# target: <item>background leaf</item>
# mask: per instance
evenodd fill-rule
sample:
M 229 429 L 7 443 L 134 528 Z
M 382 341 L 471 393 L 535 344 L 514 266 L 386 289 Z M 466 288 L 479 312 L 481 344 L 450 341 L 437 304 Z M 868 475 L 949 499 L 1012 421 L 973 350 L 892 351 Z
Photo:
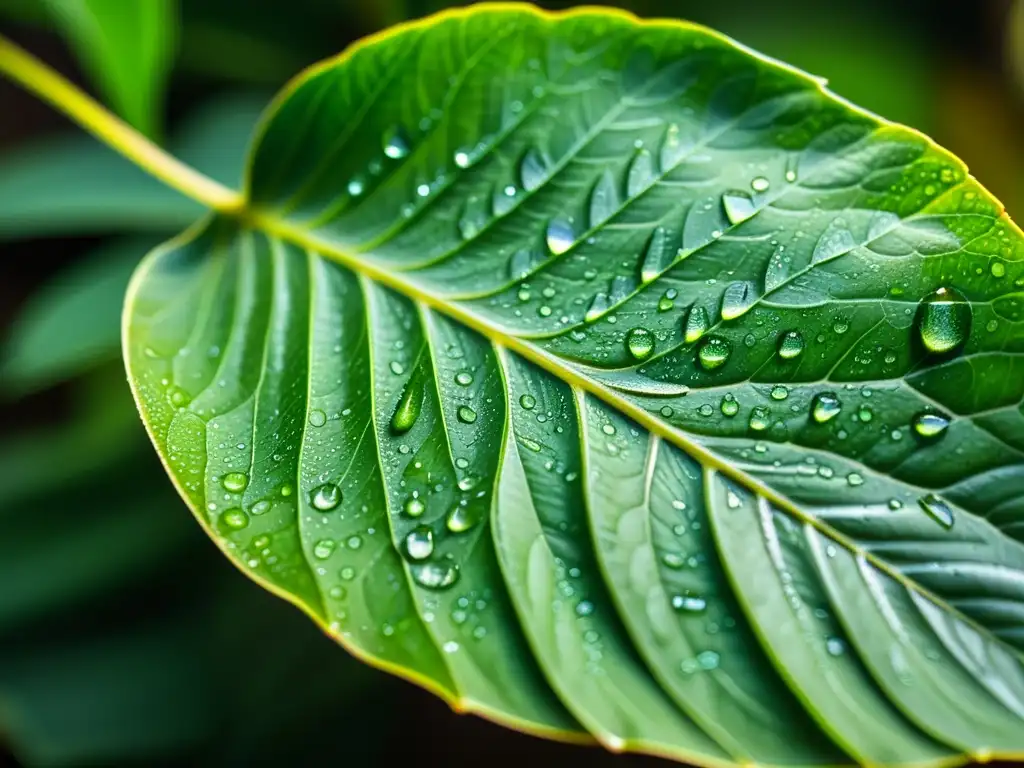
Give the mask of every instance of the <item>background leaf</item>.
M 149 0 L 125 3 L 120 0 L 43 0 L 88 74 L 115 110 L 137 129 L 151 136 L 157 136 L 161 130 L 164 96 L 177 38 L 177 4 L 172 0 Z
M 446 15 L 363 46 L 302 76 L 285 92 L 254 148 L 245 222 L 214 218 L 153 252 L 132 282 L 126 348 L 133 387 L 151 435 L 193 512 L 229 556 L 261 583 L 296 603 L 357 655 L 427 686 L 457 707 L 533 732 L 581 740 L 583 729 L 609 748 L 651 752 L 693 762 L 922 763 L 1019 753 L 1024 679 L 1018 592 L 1024 557 L 1017 533 L 1024 462 L 1024 376 L 1020 376 L 1024 236 L 957 160 L 914 131 L 889 124 L 836 99 L 811 77 L 755 56 L 705 29 L 591 11 L 551 17 L 525 9 L 491 8 Z

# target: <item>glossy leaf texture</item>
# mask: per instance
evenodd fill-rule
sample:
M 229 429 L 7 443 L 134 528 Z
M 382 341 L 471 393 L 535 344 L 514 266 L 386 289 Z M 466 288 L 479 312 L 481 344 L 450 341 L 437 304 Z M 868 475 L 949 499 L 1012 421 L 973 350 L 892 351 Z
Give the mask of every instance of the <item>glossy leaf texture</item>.
M 210 219 L 154 252 L 135 275 L 126 310 L 125 351 L 137 401 L 167 468 L 198 518 L 232 561 L 269 589 L 297 604 L 357 655 L 430 687 L 454 705 L 520 728 L 703 764 L 937 764 L 1024 753 L 1024 237 L 954 157 L 916 132 L 885 122 L 834 97 L 817 81 L 702 28 L 591 10 L 549 16 L 524 6 L 483 6 L 400 28 L 301 75 L 273 104 L 253 150 L 242 217 Z

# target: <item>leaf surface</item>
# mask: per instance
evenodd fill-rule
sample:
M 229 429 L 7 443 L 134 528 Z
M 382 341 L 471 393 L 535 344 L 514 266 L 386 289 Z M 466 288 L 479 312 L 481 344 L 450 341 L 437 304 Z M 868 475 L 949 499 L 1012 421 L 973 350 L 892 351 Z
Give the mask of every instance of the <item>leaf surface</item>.
M 358 656 L 429 686 L 452 703 L 522 729 L 702 763 L 946 763 L 972 756 L 1020 755 L 1024 709 L 1024 554 L 1020 526 L 1024 509 L 1024 236 L 957 160 L 914 131 L 884 122 L 833 97 L 815 80 L 698 27 L 591 11 L 551 15 L 516 6 L 486 6 L 403 27 L 304 73 L 274 102 L 253 149 L 241 218 L 212 217 L 150 255 L 132 282 L 125 317 L 125 352 L 135 395 L 158 450 L 193 512 L 232 560 L 267 588 L 298 604 Z

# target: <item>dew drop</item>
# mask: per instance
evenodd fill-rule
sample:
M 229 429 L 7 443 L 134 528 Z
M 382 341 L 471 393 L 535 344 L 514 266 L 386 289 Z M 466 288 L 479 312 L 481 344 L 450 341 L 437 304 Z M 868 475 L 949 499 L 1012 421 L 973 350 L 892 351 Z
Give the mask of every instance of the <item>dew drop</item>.
M 536 405 L 536 400 L 533 395 L 527 394 L 522 394 L 519 400 L 521 407 L 526 410 L 533 410 Z
M 327 420 L 326 412 L 318 409 L 315 409 L 310 412 L 308 419 L 310 425 L 314 427 L 321 427 L 325 425 Z
M 675 610 L 686 613 L 700 613 L 706 610 L 707 604 L 706 600 L 702 597 L 689 593 L 685 593 L 672 596 L 671 601 L 672 606 Z
M 841 407 L 841 403 L 837 396 L 834 392 L 824 392 L 818 394 L 813 398 L 811 408 L 812 417 L 814 421 L 820 424 L 828 422 L 840 413 Z
M 405 549 L 409 558 L 413 560 L 423 560 L 431 556 L 434 550 L 434 542 L 433 533 L 429 527 L 421 525 L 412 530 L 405 538 Z
M 842 639 L 835 637 L 829 637 L 826 641 L 826 650 L 829 655 L 836 657 L 841 656 L 845 651 L 845 644 Z
M 460 168 L 467 168 L 472 164 L 473 158 L 469 151 L 461 149 L 454 153 L 454 157 L 453 158 L 456 165 Z
M 242 472 L 230 472 L 223 477 L 222 482 L 224 489 L 232 493 L 239 493 L 245 490 L 249 481 L 248 475 Z
M 419 498 L 411 497 L 404 502 L 403 511 L 406 516 L 412 518 L 420 518 L 424 513 L 426 508 L 424 503 Z
M 340 488 L 336 485 L 332 483 L 326 483 L 314 489 L 311 494 L 310 499 L 311 505 L 316 509 L 323 512 L 328 512 L 337 508 L 343 499 L 343 494 Z
M 715 336 L 710 336 L 703 341 L 698 351 L 698 361 L 703 369 L 709 371 L 719 368 L 726 363 L 731 352 L 731 345 L 726 339 Z
M 325 560 L 331 557 L 336 547 L 336 542 L 332 539 L 323 539 L 316 542 L 313 549 L 313 554 L 316 559 L 321 560 Z
M 736 416 L 739 410 L 739 403 L 732 394 L 726 394 L 722 399 L 720 405 L 720 409 L 723 415 L 730 418 Z
M 766 178 L 762 176 L 757 176 L 751 182 L 751 187 L 755 192 L 762 193 L 766 192 L 770 186 L 770 181 Z
M 610 218 L 616 213 L 620 205 L 619 196 L 615 179 L 610 170 L 606 170 L 595 184 L 591 195 L 589 215 L 589 225 L 593 228 Z
M 449 588 L 457 582 L 459 577 L 459 572 L 455 564 L 425 563 L 415 565 L 410 568 L 414 579 L 419 585 L 432 590 L 443 590 Z
M 643 360 L 650 356 L 653 351 L 655 344 L 655 339 L 653 334 L 645 328 L 637 327 L 629 331 L 626 339 L 627 349 L 634 359 L 639 360 Z
M 420 413 L 421 388 L 410 382 L 400 398 L 392 417 L 390 424 L 392 432 L 396 434 L 403 434 L 409 431 L 415 423 Z
M 803 351 L 805 346 L 803 338 L 799 331 L 791 330 L 780 335 L 777 346 L 777 350 L 780 357 L 787 360 L 797 358 Z
M 919 499 L 919 505 L 925 513 L 941 526 L 947 530 L 953 527 L 954 523 L 954 518 L 953 511 L 945 501 L 933 494 L 929 494 Z
M 509 277 L 514 280 L 521 280 L 529 275 L 534 265 L 535 261 L 534 253 L 528 249 L 519 249 L 513 253 L 508 262 L 508 267 Z
M 547 227 L 546 238 L 547 245 L 552 254 L 557 255 L 564 253 L 571 248 L 575 240 L 575 235 L 571 223 L 564 219 L 560 218 L 552 219 Z
M 609 311 L 610 307 L 610 303 L 607 294 L 598 291 L 594 296 L 585 314 L 584 318 L 585 322 L 593 322 L 601 317 Z
M 627 195 L 632 198 L 639 194 L 651 185 L 655 177 L 654 158 L 648 150 L 641 150 L 632 161 L 627 174 Z
M 219 519 L 222 527 L 228 531 L 236 531 L 241 530 L 247 527 L 249 523 L 249 517 L 241 508 L 232 508 L 223 512 Z
M 688 314 L 684 332 L 684 339 L 686 343 L 692 343 L 700 339 L 708 329 L 709 323 L 707 312 L 703 307 L 693 307 Z
M 733 191 L 723 194 L 722 199 L 722 206 L 725 214 L 730 223 L 734 225 L 738 224 L 752 217 L 756 212 L 756 208 L 750 195 L 744 192 L 738 191 Z
M 668 246 L 668 236 L 665 228 L 658 226 L 653 232 L 642 263 L 640 275 L 641 283 L 646 284 L 660 276 L 675 255 Z
M 920 313 L 919 326 L 920 337 L 926 349 L 931 352 L 939 354 L 951 351 L 962 345 L 967 339 L 971 321 L 971 312 L 970 305 L 960 293 L 951 288 L 940 288 L 922 302 Z
M 766 430 L 770 425 L 770 412 L 763 406 L 757 406 L 752 409 L 748 423 L 751 430 L 760 432 Z
M 736 281 L 728 285 L 723 293 L 721 308 L 721 316 L 723 320 L 732 320 L 741 316 L 751 309 L 757 298 L 757 290 L 753 283 L 748 281 Z
M 356 197 L 362 194 L 365 189 L 365 183 L 361 177 L 354 177 L 347 183 L 347 191 L 351 196 Z
M 477 419 L 477 414 L 473 409 L 468 406 L 462 405 L 457 410 L 457 417 L 460 422 L 467 424 L 473 424 Z
M 916 434 L 925 441 L 929 441 L 937 439 L 943 435 L 949 426 L 949 419 L 939 414 L 933 413 L 920 413 L 913 418 L 912 423 L 913 428 Z
M 473 377 L 471 373 L 467 371 L 461 371 L 456 374 L 454 381 L 459 385 L 464 387 L 471 385 L 473 381 Z
M 467 506 L 457 505 L 450 510 L 446 519 L 446 528 L 453 533 L 462 533 L 471 529 L 477 522 L 476 515 Z
M 788 398 L 789 392 L 785 385 L 774 385 L 770 391 L 770 396 L 773 400 L 780 401 L 784 400 Z
M 396 126 L 388 131 L 385 135 L 383 141 L 383 151 L 386 156 L 393 159 L 399 159 L 405 157 L 409 152 L 409 143 L 402 128 Z
M 527 191 L 532 191 L 538 188 L 544 181 L 547 175 L 546 163 L 537 149 L 530 149 L 524 156 L 520 165 L 520 178 L 521 186 Z
M 173 386 L 168 391 L 168 400 L 172 407 L 179 408 L 185 408 L 191 401 L 191 397 L 185 390 L 177 386 Z

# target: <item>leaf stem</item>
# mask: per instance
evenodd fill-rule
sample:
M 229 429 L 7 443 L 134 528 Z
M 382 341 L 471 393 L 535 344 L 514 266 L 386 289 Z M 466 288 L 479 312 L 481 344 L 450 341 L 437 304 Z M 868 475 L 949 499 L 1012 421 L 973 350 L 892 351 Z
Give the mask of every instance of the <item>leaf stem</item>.
M 75 85 L 41 61 L 0 34 L 0 72 L 21 87 L 44 100 L 99 139 L 166 184 L 209 208 L 225 213 L 237 213 L 243 205 L 242 196 L 176 159 L 113 114 Z

